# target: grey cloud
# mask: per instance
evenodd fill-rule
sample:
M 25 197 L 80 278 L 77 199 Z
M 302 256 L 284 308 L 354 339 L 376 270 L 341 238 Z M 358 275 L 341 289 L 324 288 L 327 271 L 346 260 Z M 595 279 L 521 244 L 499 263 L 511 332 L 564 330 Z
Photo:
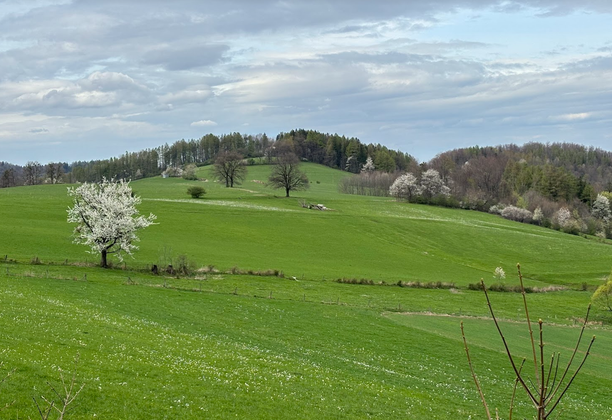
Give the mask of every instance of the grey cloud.
M 597 57 L 589 59 L 575 61 L 568 64 L 563 67 L 566 70 L 573 72 L 600 71 L 604 71 L 608 72 L 612 71 L 612 56 L 605 56 L 603 57 Z
M 41 109 L 46 109 L 49 114 L 56 114 L 61 109 L 71 109 L 80 110 L 90 108 L 98 108 L 131 105 L 138 103 L 146 103 L 153 100 L 150 91 L 144 86 L 137 83 L 130 77 L 120 73 L 102 72 L 94 72 L 86 78 L 75 81 L 56 81 L 52 80 L 33 82 L 24 82 L 4 85 L 3 91 L 0 95 L 5 105 L 5 109 L 17 108 L 26 110 Z
M 385 64 L 420 63 L 428 59 L 425 56 L 413 54 L 407 54 L 393 51 L 381 53 L 362 53 L 354 51 L 347 51 L 345 52 L 331 54 L 321 55 L 319 59 L 332 63 L 367 63 L 385 65 Z
M 181 48 L 165 47 L 152 50 L 146 53 L 143 58 L 143 62 L 146 64 L 160 65 L 168 70 L 187 70 L 215 64 L 221 61 L 223 56 L 229 49 L 228 45 L 203 45 L 189 48 Z

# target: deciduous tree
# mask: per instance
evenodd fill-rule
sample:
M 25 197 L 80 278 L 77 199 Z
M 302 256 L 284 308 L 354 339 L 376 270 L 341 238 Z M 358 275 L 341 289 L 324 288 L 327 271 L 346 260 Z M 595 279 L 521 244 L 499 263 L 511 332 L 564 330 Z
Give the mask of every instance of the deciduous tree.
M 157 217 L 151 213 L 148 217 L 140 215 L 136 207 L 141 201 L 140 197 L 134 196 L 128 182 L 123 180 L 117 181 L 104 179 L 99 183 L 85 183 L 76 188 L 68 188 L 68 193 L 74 200 L 74 205 L 68 209 L 68 222 L 77 224 L 74 230 L 74 242 L 91 247 L 90 253 L 101 254 L 101 267 L 108 267 L 107 254 L 116 254 L 117 258 L 122 261 L 122 254 L 132 255 L 133 251 L 139 248 L 132 243 L 139 240 L 136 235 L 137 231 L 152 224 Z
M 439 172 L 433 169 L 429 169 L 422 174 L 421 178 L 421 182 L 422 192 L 425 197 L 430 198 L 439 195 L 443 195 L 448 196 L 450 193 L 450 189 L 444 183 L 440 176 Z
M 50 183 L 55 184 L 59 182 L 63 174 L 63 169 L 62 164 L 58 163 L 49 163 L 46 167 L 46 175 Z
M 366 162 L 362 167 L 361 172 L 364 173 L 370 173 L 374 172 L 376 168 L 372 159 L 370 156 L 368 156 Z
M 593 204 L 592 210 L 592 214 L 594 218 L 600 219 L 607 223 L 609 222 L 612 216 L 612 212 L 610 208 L 610 202 L 608 198 L 604 195 L 598 194 L 596 199 Z
M 398 177 L 393 183 L 389 189 L 389 194 L 394 197 L 398 199 L 404 199 L 409 201 L 415 196 L 419 195 L 421 192 L 421 187 L 418 182 L 417 178 L 411 173 L 407 173 Z
M 42 172 L 42 166 L 39 162 L 35 161 L 30 161 L 26 163 L 23 169 L 24 183 L 26 185 L 35 185 L 40 184 Z
M 307 189 L 309 186 L 308 176 L 299 169 L 300 162 L 296 155 L 292 153 L 287 153 L 278 157 L 276 163 L 273 167 L 272 172 L 269 178 L 269 185 L 277 189 L 283 188 L 286 193 L 286 197 L 290 197 L 290 191 Z
M 219 181 L 225 182 L 226 187 L 233 187 L 235 184 L 238 185 L 243 181 L 246 176 L 247 170 L 243 160 L 243 156 L 234 151 L 227 151 L 220 154 L 215 161 L 213 171 L 213 173 Z
M 0 188 L 4 188 L 16 186 L 15 172 L 13 168 L 9 168 L 4 171 L 1 178 L 0 179 Z

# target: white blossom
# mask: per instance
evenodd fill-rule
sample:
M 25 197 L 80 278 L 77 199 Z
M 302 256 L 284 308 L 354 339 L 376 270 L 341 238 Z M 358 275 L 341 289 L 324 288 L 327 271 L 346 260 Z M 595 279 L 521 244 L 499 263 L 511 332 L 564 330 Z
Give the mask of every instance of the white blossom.
M 450 195 L 450 188 L 445 185 L 444 182 L 440 176 L 439 172 L 433 169 L 429 169 L 422 174 L 421 179 L 421 183 L 422 193 L 429 197 L 433 197 L 437 195 L 442 195 L 446 196 Z
M 101 265 L 106 266 L 106 254 L 115 253 L 121 262 L 123 254 L 131 255 L 138 247 L 132 243 L 139 240 L 135 232 L 152 224 L 157 217 L 151 213 L 148 217 L 141 216 L 135 206 L 141 203 L 140 197 L 134 196 L 128 182 L 121 180 L 117 182 L 104 179 L 99 183 L 85 183 L 76 188 L 68 188 L 68 195 L 74 198 L 74 206 L 68 209 L 68 223 L 78 223 L 74 230 L 74 243 L 86 245 L 91 248 L 90 253 L 102 255 Z
M 364 173 L 370 173 L 374 171 L 375 171 L 375 166 L 371 157 L 369 156 L 368 155 L 366 162 L 362 167 L 361 172 Z
M 610 203 L 608 198 L 602 194 L 598 194 L 596 199 L 593 204 L 592 213 L 593 217 L 600 219 L 606 222 L 610 221 L 612 217 L 612 213 L 610 209 Z
M 534 211 L 533 216 L 533 220 L 537 222 L 541 222 L 544 218 L 544 215 L 542 210 L 541 207 L 538 206 Z
M 502 211 L 507 206 L 501 203 L 499 203 L 494 205 L 489 208 L 489 213 L 501 215 Z
M 506 206 L 501 212 L 501 216 L 507 219 L 515 221 L 527 223 L 531 222 L 533 215 L 530 211 L 514 206 Z
M 404 199 L 409 200 L 413 197 L 419 195 L 421 192 L 421 187 L 418 182 L 417 178 L 411 173 L 407 173 L 398 177 L 393 183 L 389 189 L 389 193 L 390 195 L 399 199 Z
M 507 278 L 506 277 L 505 271 L 501 268 L 503 267 L 497 267 L 494 271 L 494 277 L 499 280 Z
M 555 217 L 556 220 L 559 226 L 562 228 L 568 227 L 572 222 L 572 215 L 570 211 L 567 207 L 563 207 L 556 212 Z

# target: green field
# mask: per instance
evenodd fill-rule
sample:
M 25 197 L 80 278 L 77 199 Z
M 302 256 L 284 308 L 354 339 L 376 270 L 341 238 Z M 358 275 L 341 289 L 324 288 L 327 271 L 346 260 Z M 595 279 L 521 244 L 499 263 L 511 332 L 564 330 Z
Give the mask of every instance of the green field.
M 304 164 L 311 182 L 309 190 L 296 192 L 292 198 L 263 186 L 271 167 L 250 166 L 248 178 L 239 188 L 226 189 L 220 183 L 157 178 L 134 181 L 131 186 L 143 199 L 140 212 L 157 214 L 157 224 L 143 231 L 136 256 L 108 271 L 91 266 L 99 259 L 71 241 L 72 227 L 66 221 L 66 208 L 71 204 L 63 185 L 0 189 L 0 256 L 0 301 L 0 359 L 4 371 L 16 371 L 0 388 L 0 406 L 15 400 L 14 404 L 0 413 L 0 418 L 37 418 L 32 398 L 51 394 L 46 382 L 58 383 L 60 368 L 72 373 L 74 356 L 80 355 L 77 378 L 86 385 L 69 418 L 271 418 L 424 419 L 485 418 L 465 357 L 458 323 L 464 320 L 476 368 L 490 403 L 505 418 L 514 379 L 481 292 L 467 290 L 467 285 L 483 279 L 492 284 L 494 267 L 502 266 L 509 277 L 503 283 L 516 285 L 515 264 L 520 261 L 528 286 L 564 285 L 567 290 L 529 295 L 533 318 L 545 320 L 547 350 L 564 352 L 565 361 L 579 331 L 575 319 L 583 317 L 592 292 L 610 273 L 612 249 L 609 244 L 509 221 L 488 214 L 395 202 L 391 199 L 338 194 L 336 186 L 345 173 L 316 165 Z M 564 401 L 561 419 L 610 419 L 612 374 L 610 315 L 595 309 L 592 317 L 603 324 L 588 328 L 597 338 L 593 353 Z M 523 314 L 520 294 L 492 292 L 492 299 L 516 356 L 528 356 L 527 327 L 516 322 Z M 215 270 L 187 278 L 151 275 L 147 269 L 155 263 L 161 267 L 187 260 L 193 267 L 215 266 Z M 456 290 L 434 290 L 397 287 L 397 281 L 453 282 Z M 278 270 L 285 277 L 226 274 L 231 270 Z M 193 200 L 186 193 L 188 185 L 202 185 L 208 190 L 203 199 Z M 367 279 L 388 285 L 339 284 L 337 278 Z M 521 396 L 515 418 L 532 418 L 526 399 Z M 301 201 L 323 204 L 333 210 L 325 212 L 301 208 Z M 200 168 L 200 177 L 210 179 L 209 168 Z M 41 265 L 29 264 L 37 256 Z

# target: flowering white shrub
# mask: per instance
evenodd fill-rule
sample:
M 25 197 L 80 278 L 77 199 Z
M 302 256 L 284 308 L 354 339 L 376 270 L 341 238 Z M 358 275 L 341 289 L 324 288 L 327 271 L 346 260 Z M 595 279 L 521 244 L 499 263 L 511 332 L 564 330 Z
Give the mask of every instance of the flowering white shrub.
M 422 174 L 421 179 L 421 183 L 422 193 L 429 197 L 433 197 L 438 195 L 442 195 L 446 196 L 450 195 L 450 188 L 444 184 L 444 182 L 440 176 L 439 172 L 433 169 L 429 169 Z
M 603 220 L 605 222 L 609 222 L 612 217 L 612 212 L 610 208 L 610 203 L 608 198 L 602 194 L 598 194 L 596 199 L 593 204 L 592 210 L 592 214 L 595 218 Z
M 499 280 L 507 278 L 505 272 L 501 267 L 497 267 L 494 272 L 494 277 Z
M 563 207 L 556 212 L 554 217 L 557 224 L 562 228 L 568 227 L 569 225 L 572 221 L 572 215 L 570 211 L 567 207 Z
M 407 173 L 398 177 L 393 183 L 389 189 L 389 193 L 390 195 L 399 199 L 404 199 L 409 200 L 413 197 L 419 195 L 421 192 L 421 187 L 418 182 L 417 178 L 411 173 Z
M 361 172 L 364 173 L 370 173 L 375 171 L 375 166 L 371 157 L 369 156 L 368 155 L 366 162 L 362 167 Z
M 531 222 L 533 215 L 530 211 L 518 207 L 512 206 L 507 206 L 502 210 L 501 215 L 503 217 L 510 220 L 527 223 Z
M 162 172 L 162 176 L 167 177 L 181 177 L 183 173 L 183 169 L 177 167 L 169 166 Z
M 68 188 L 68 195 L 74 198 L 74 206 L 68 209 L 68 223 L 78 223 L 74 230 L 74 243 L 82 244 L 91 247 L 90 253 L 101 254 L 101 263 L 102 267 L 107 267 L 107 254 L 115 253 L 121 262 L 123 253 L 130 255 L 139 248 L 132 243 L 139 240 L 135 232 L 152 224 L 157 217 L 151 213 L 148 217 L 141 216 L 135 206 L 141 202 L 140 198 L 133 195 L 129 183 L 123 180 L 116 182 L 104 179 L 99 183 L 85 183 L 76 188 Z
M 502 212 L 506 206 L 503 204 L 501 202 L 490 207 L 488 212 L 494 214 L 502 215 L 501 214 Z
M 544 215 L 542 210 L 541 207 L 538 206 L 534 211 L 533 216 L 533 220 L 539 223 L 540 222 L 544 219 Z

